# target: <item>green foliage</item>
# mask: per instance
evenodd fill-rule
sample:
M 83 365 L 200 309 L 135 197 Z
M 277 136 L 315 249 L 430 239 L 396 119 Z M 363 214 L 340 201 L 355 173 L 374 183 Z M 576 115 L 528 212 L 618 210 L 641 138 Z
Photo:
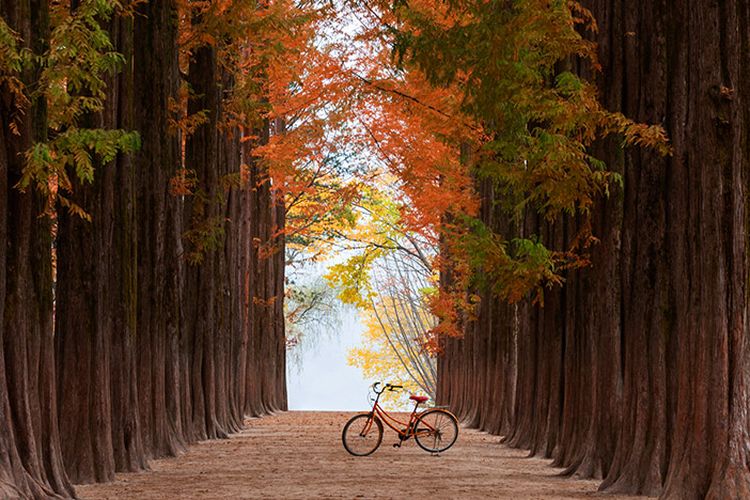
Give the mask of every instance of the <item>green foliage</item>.
M 102 110 L 106 96 L 106 83 L 103 76 L 114 74 L 124 63 L 123 56 L 115 51 L 106 30 L 100 24 L 111 18 L 119 2 L 108 0 L 89 0 L 82 2 L 73 14 L 68 14 L 64 6 L 59 6 L 52 17 L 59 19 L 51 34 L 49 51 L 42 62 L 44 68 L 41 77 L 41 88 L 47 100 L 51 129 L 58 130 L 75 123 L 86 113 L 94 113 Z
M 23 110 L 28 104 L 28 99 L 25 94 L 25 88 L 19 76 L 24 64 L 29 58 L 29 53 L 19 48 L 20 37 L 6 23 L 1 17 L 0 19 L 0 88 L 4 88 L 13 99 L 14 110 L 10 126 L 13 133 L 18 134 L 18 128 Z
M 510 302 L 517 302 L 532 290 L 536 290 L 536 300 L 543 301 L 540 285 L 557 284 L 561 282 L 558 272 L 559 259 L 556 253 L 547 248 L 538 236 L 531 236 L 527 238 L 515 238 L 508 240 L 488 229 L 482 222 L 475 219 L 467 219 L 466 223 L 472 231 L 461 240 L 462 254 L 468 256 L 470 266 L 473 271 L 473 285 L 480 288 L 489 287 L 500 297 Z
M 662 154 L 669 154 L 668 142 L 662 127 L 635 123 L 620 114 L 609 112 L 599 103 L 595 86 L 567 69 L 575 60 L 596 70 L 595 44 L 582 36 L 582 32 L 597 30 L 591 14 L 575 2 L 556 0 L 449 0 L 445 3 L 411 6 L 403 1 L 392 4 L 403 25 L 395 34 L 395 58 L 402 64 L 415 66 L 425 73 L 432 84 L 438 86 L 459 85 L 463 91 L 463 110 L 482 125 L 487 140 L 476 147 L 471 159 L 479 177 L 491 180 L 509 217 L 518 220 L 531 211 L 550 221 L 566 214 L 587 217 L 596 199 L 609 194 L 611 186 L 623 183 L 620 176 L 608 170 L 603 162 L 590 154 L 590 147 L 595 141 L 612 134 L 623 138 L 626 146 L 650 147 Z M 561 282 L 554 262 L 561 257 L 539 239 L 521 239 L 508 242 L 500 235 L 492 234 L 474 220 L 469 235 L 462 235 L 473 267 L 498 284 L 501 295 L 512 300 L 545 284 Z
M 224 247 L 226 217 L 222 215 L 208 215 L 212 206 L 219 207 L 225 203 L 226 192 L 232 188 L 240 186 L 241 180 L 239 174 L 227 174 L 219 178 L 219 183 L 222 188 L 217 190 L 213 195 L 202 188 L 195 186 L 199 183 L 197 175 L 193 169 L 185 169 L 183 174 L 192 186 L 190 190 L 181 194 L 192 197 L 192 211 L 190 228 L 183 233 L 183 240 L 185 244 L 185 257 L 189 264 L 200 265 L 207 254 L 219 250 Z M 175 191 L 174 178 L 172 188 L 172 194 L 180 194 Z
M 434 85 L 447 85 L 459 80 L 464 90 L 464 110 L 482 123 L 489 137 L 477 159 L 478 173 L 496 180 L 515 200 L 518 211 L 530 206 L 552 219 L 562 212 L 570 214 L 589 210 L 595 197 L 606 191 L 615 176 L 602 168 L 602 163 L 588 155 L 588 148 L 594 140 L 610 133 L 623 134 L 629 144 L 654 147 L 663 152 L 666 142 L 662 128 L 638 125 L 620 115 L 607 112 L 598 102 L 595 87 L 571 72 L 562 69 L 570 59 L 581 58 L 596 66 L 594 44 L 582 37 L 577 26 L 594 30 L 595 26 L 588 12 L 570 2 L 531 0 L 499 1 L 455 0 L 450 3 L 450 17 L 456 21 L 446 27 L 446 21 L 408 8 L 400 8 L 399 12 L 419 30 L 398 35 L 397 53 L 422 69 Z
M 59 193 L 59 189 L 70 194 L 73 190 L 73 184 L 68 174 L 69 169 L 73 171 L 80 182 L 92 183 L 94 179 L 95 161 L 106 163 L 113 161 L 119 152 L 129 153 L 137 150 L 140 146 L 140 140 L 137 133 L 118 130 L 88 129 L 69 128 L 49 141 L 36 143 L 26 153 L 26 164 L 21 178 L 16 187 L 23 190 L 32 185 L 44 194 L 52 194 L 52 189 L 57 189 L 58 200 L 72 212 L 89 220 L 89 215 L 65 196 Z
M 23 59 L 18 46 L 20 40 L 18 34 L 11 29 L 7 24 L 4 19 L 0 17 L 0 71 L 5 75 L 10 75 L 19 73 L 22 67 L 22 63 Z
M 90 0 L 82 2 L 72 14 L 64 3 L 53 6 L 51 14 L 53 25 L 48 52 L 31 60 L 42 71 L 29 98 L 45 100 L 48 114 L 48 140 L 36 143 L 26 152 L 26 165 L 21 179 L 16 187 L 22 190 L 32 186 L 47 196 L 50 212 L 56 200 L 73 213 L 87 219 L 89 215 L 68 197 L 73 192 L 74 178 L 83 183 L 92 183 L 97 165 L 112 162 L 119 153 L 132 153 L 141 146 L 138 133 L 119 130 L 108 130 L 82 126 L 85 118 L 103 110 L 107 92 L 106 76 L 115 74 L 124 62 L 123 56 L 115 51 L 107 32 L 101 25 L 118 12 L 126 14 L 126 7 L 119 0 Z M 0 25 L 0 53 L 7 53 L 7 36 Z M 12 66 L 17 67 L 21 61 L 14 61 Z

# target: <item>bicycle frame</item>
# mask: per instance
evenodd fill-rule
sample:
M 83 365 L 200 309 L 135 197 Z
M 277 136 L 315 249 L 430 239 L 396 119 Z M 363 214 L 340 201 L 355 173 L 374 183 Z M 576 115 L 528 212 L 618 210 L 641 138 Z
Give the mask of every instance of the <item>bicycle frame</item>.
M 375 416 L 379 417 L 381 421 L 398 434 L 401 442 L 418 433 L 416 432 L 429 434 L 436 431 L 436 430 L 426 422 L 422 422 L 426 428 L 415 429 L 415 423 L 424 411 L 420 412 L 417 411 L 419 403 L 416 403 L 410 415 L 408 423 L 398 419 L 389 413 L 379 405 L 379 397 L 385 389 L 378 393 L 370 413 L 370 418 L 362 433 L 364 434 L 368 433 L 372 425 Z M 402 428 L 398 428 L 394 424 L 402 426 Z

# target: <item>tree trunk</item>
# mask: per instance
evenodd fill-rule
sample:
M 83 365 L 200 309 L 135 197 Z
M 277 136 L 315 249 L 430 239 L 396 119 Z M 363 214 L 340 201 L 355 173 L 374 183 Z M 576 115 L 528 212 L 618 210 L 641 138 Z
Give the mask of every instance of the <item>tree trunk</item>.
M 748 462 L 748 291 L 747 193 L 750 140 L 749 34 L 750 6 L 735 2 L 670 2 L 655 0 L 633 6 L 624 1 L 594 0 L 588 2 L 601 28 L 597 37 L 603 71 L 596 75 L 606 106 L 640 122 L 664 124 L 671 139 L 674 155 L 665 158 L 647 150 L 621 150 L 615 138 L 596 145 L 593 152 L 624 177 L 624 190 L 598 202 L 591 225 L 601 242 L 593 248 L 592 268 L 569 273 L 563 291 L 548 293 L 543 311 L 524 303 L 519 305 L 518 364 L 497 354 L 494 359 L 512 370 L 517 378 L 516 398 L 502 404 L 514 406 L 513 424 L 506 428 L 509 443 L 545 454 L 551 450 L 556 464 L 568 467 L 567 473 L 587 477 L 603 477 L 602 490 L 621 493 L 661 494 L 666 498 L 747 498 L 750 494 Z M 476 338 L 446 341 L 446 355 L 440 362 L 440 399 L 458 410 L 467 407 L 461 396 L 466 390 Z M 562 244 L 575 233 L 580 223 L 570 220 L 557 223 L 569 227 Z M 491 350 L 503 344 L 495 322 L 490 343 Z M 550 228 L 544 241 L 560 243 L 555 228 Z M 561 379 L 562 405 L 556 403 L 556 378 Z M 556 337 L 562 331 L 561 365 Z M 527 222 L 526 232 L 535 233 L 541 228 Z M 494 390 L 491 404 L 497 404 L 501 392 Z
M 191 341 L 193 347 L 190 367 L 193 411 L 191 429 L 196 439 L 203 439 L 227 436 L 217 421 L 215 393 L 216 386 L 214 350 L 217 333 L 216 325 L 217 293 L 216 273 L 219 233 L 217 224 L 219 188 L 220 165 L 217 127 L 220 111 L 220 100 L 215 50 L 211 47 L 200 47 L 191 58 L 189 73 L 190 85 L 195 95 L 188 102 L 188 115 L 207 111 L 207 121 L 187 138 L 185 159 L 187 168 L 195 173 L 197 184 L 195 192 L 186 199 L 185 234 L 194 234 L 184 245 L 191 258 L 186 271 L 186 291 L 184 303 L 187 329 L 185 333 Z
M 137 184 L 138 257 L 137 292 L 138 311 L 136 335 L 139 396 L 138 403 L 144 450 L 147 458 L 172 455 L 185 448 L 185 434 L 182 417 L 184 396 L 181 392 L 185 358 L 180 349 L 182 270 L 183 257 L 180 243 L 181 201 L 170 194 L 170 180 L 176 173 L 180 165 L 178 136 L 170 129 L 168 102 L 177 98 L 179 80 L 177 42 L 177 9 L 174 0 L 153 0 L 139 6 L 135 21 L 135 51 L 134 56 L 135 78 L 135 123 L 142 136 L 142 147 L 136 158 Z
M 138 420 L 134 349 L 136 304 L 135 290 L 137 266 L 136 253 L 134 173 L 131 156 L 121 155 L 111 165 L 98 165 L 93 184 L 74 182 L 74 200 L 92 216 L 91 223 L 61 210 L 59 217 L 57 248 L 58 252 L 56 335 L 58 386 L 58 400 L 60 407 L 60 426 L 66 468 L 71 480 L 77 483 L 112 481 L 115 470 L 137 470 L 145 467 Z M 87 125 L 107 129 L 132 129 L 132 19 L 116 18 L 110 23 L 109 30 L 114 44 L 127 60 L 123 72 L 108 82 L 109 93 L 103 113 L 87 118 Z M 97 256 L 94 260 L 83 256 Z
M 137 471 L 147 467 L 143 446 L 138 403 L 137 361 L 138 353 L 136 349 L 138 306 L 137 298 L 138 288 L 137 278 L 138 268 L 137 237 L 135 156 L 123 155 L 116 159 L 114 177 L 110 185 L 116 209 L 113 218 L 112 248 L 116 249 L 117 257 L 112 264 L 112 274 L 118 277 L 120 285 L 110 295 L 113 314 L 110 368 L 112 428 L 112 444 L 116 471 Z M 126 64 L 112 86 L 117 95 L 116 102 L 108 105 L 112 126 L 126 130 L 135 129 L 134 105 L 134 84 L 135 75 L 133 67 L 134 47 L 134 19 L 116 19 L 111 33 L 119 50 L 124 56 Z
M 4 429 L 0 453 L 8 455 L 9 461 L 2 464 L 3 490 L 18 492 L 19 496 L 73 496 L 73 490 L 63 469 L 57 420 L 53 342 L 52 247 L 51 219 L 43 215 L 46 200 L 35 191 L 23 193 L 14 187 L 20 179 L 24 163 L 23 154 L 33 143 L 47 139 L 46 102 L 37 96 L 21 116 L 17 136 L 9 128 L 11 117 L 18 117 L 16 104 L 4 88 L 0 105 L 0 120 L 2 124 L 2 190 L 5 238 L 2 328 L 3 375 L 0 379 L 0 414 Z M 42 55 L 47 48 L 49 31 L 48 7 L 45 1 L 28 0 L 19 2 L 0 1 L 0 13 L 10 27 L 19 33 L 26 47 L 36 55 Z M 29 88 L 38 80 L 40 67 L 24 70 L 22 78 Z
M 750 360 L 748 346 L 748 233 L 747 188 L 750 177 L 750 70 L 750 5 L 743 2 L 705 2 L 678 2 L 657 13 L 663 24 L 667 67 L 672 75 L 665 83 L 667 117 L 675 154 L 668 161 L 668 201 L 666 209 L 672 301 L 668 319 L 671 328 L 670 359 L 677 361 L 666 366 L 676 372 L 674 397 L 666 401 L 674 413 L 667 426 L 669 463 L 664 498 L 750 498 L 750 451 L 748 447 L 749 420 L 748 367 Z M 701 53 L 700 57 L 688 59 L 688 54 Z

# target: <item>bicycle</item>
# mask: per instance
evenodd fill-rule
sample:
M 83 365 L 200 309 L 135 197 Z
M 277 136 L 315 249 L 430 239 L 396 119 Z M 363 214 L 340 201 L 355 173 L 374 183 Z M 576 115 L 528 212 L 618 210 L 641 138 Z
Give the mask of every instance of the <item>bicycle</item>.
M 342 440 L 344 448 L 351 454 L 357 456 L 368 456 L 378 449 L 383 439 L 383 422 L 398 434 L 399 442 L 394 444 L 394 448 L 400 448 L 403 442 L 413 436 L 419 446 L 427 452 L 437 454 L 447 450 L 456 442 L 458 435 L 458 422 L 456 417 L 447 410 L 440 408 L 430 408 L 418 413 L 417 409 L 421 403 L 425 403 L 429 398 L 425 396 L 410 395 L 410 399 L 416 402 L 408 422 L 403 422 L 392 416 L 379 405 L 380 395 L 387 390 L 392 391 L 403 389 L 400 385 L 385 384 L 382 389 L 378 390 L 382 382 L 375 382 L 372 387 L 375 397 L 371 411 L 354 416 L 346 424 L 342 432 Z

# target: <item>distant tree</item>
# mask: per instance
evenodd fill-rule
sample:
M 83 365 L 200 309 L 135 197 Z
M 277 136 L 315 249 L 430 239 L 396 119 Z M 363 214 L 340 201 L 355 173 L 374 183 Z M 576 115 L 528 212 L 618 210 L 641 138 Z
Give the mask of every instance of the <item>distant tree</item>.
M 287 329 L 287 348 L 297 350 L 298 348 L 303 350 L 317 343 L 316 337 L 328 338 L 337 335 L 341 323 L 340 318 L 345 307 L 338 297 L 337 291 L 328 284 L 321 275 L 315 275 L 301 282 L 293 282 L 287 281 L 285 307 L 285 314 Z
M 381 379 L 391 378 L 397 373 L 405 375 L 411 381 L 410 385 L 435 398 L 436 380 L 436 357 L 429 349 L 431 332 L 436 323 L 436 319 L 429 310 L 427 296 L 435 287 L 430 281 L 433 275 L 422 263 L 412 257 L 397 252 L 382 257 L 375 262 L 372 272 L 373 291 L 370 305 L 362 311 L 368 328 L 366 345 L 350 352 L 350 363 L 360 367 L 371 377 L 379 375 Z

